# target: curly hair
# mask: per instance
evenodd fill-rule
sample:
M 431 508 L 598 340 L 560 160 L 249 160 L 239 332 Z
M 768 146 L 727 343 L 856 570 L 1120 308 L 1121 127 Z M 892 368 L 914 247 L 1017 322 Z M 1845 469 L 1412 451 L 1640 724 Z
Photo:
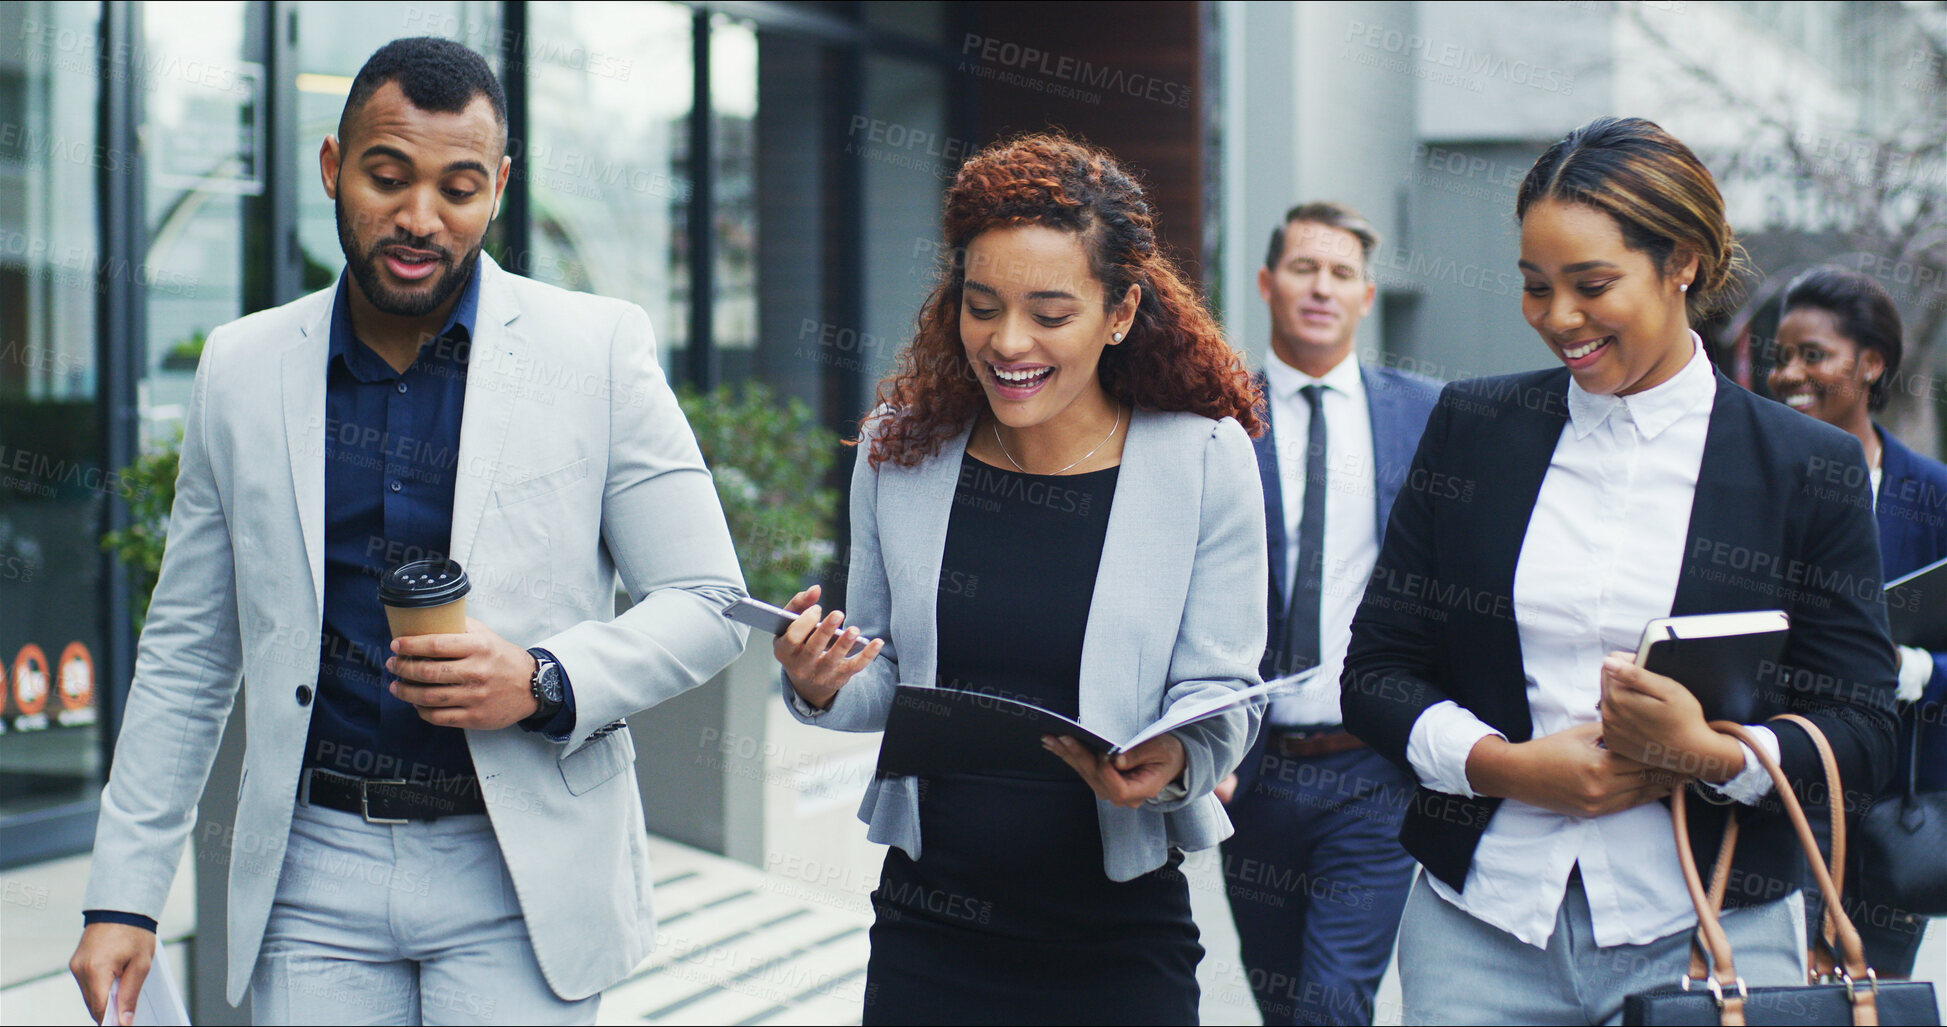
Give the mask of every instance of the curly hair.
M 1139 409 L 1194 412 L 1212 418 L 1233 417 L 1253 436 L 1261 433 L 1259 388 L 1200 298 L 1157 243 L 1152 211 L 1138 182 L 1101 148 L 1056 134 L 1030 134 L 993 144 L 969 158 L 946 193 L 942 223 L 945 247 L 939 281 L 918 314 L 916 334 L 877 389 L 875 407 L 882 409 L 871 441 L 870 464 L 916 465 L 976 419 L 986 403 L 985 392 L 963 349 L 959 327 L 968 245 L 986 230 L 1038 224 L 1079 235 L 1110 310 L 1133 285 L 1140 287 L 1139 307 L 1125 341 L 1103 350 L 1097 372 L 1108 395 Z

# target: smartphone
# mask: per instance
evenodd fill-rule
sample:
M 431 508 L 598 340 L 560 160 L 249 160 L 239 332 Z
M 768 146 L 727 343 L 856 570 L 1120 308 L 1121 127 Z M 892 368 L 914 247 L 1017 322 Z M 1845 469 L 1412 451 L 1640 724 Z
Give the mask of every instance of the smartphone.
M 774 605 L 747 596 L 738 598 L 720 611 L 725 617 L 780 637 L 799 615 Z M 869 644 L 870 639 L 860 638 L 847 656 L 855 656 Z

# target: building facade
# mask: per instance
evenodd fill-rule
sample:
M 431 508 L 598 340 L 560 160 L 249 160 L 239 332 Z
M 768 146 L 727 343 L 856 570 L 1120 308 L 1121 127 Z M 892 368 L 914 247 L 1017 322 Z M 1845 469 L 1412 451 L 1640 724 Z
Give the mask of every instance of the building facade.
M 936 225 L 942 190 L 968 153 L 1007 133 L 1058 126 L 1107 146 L 1145 175 L 1166 243 L 1205 285 L 1240 351 L 1263 360 L 1269 321 L 1254 285 L 1268 235 L 1291 203 L 1329 197 L 1362 208 L 1386 238 L 1374 261 L 1380 304 L 1362 326 L 1362 354 L 1446 380 L 1540 366 L 1546 357 L 1520 318 L 1513 191 L 1537 153 L 1566 130 L 1600 113 L 1642 114 L 1663 122 L 1718 169 L 1738 228 L 1802 225 L 1793 261 L 1822 227 L 1817 200 L 1783 163 L 1752 158 L 1782 144 L 1710 87 L 1705 71 L 1742 88 L 1835 157 L 1866 152 L 1850 138 L 1904 118 L 1920 68 L 1896 49 L 1912 5 L 1814 3 L 1448 4 L 1363 0 L 1297 4 L 713 3 L 324 3 L 307 0 L 105 3 L 33 1 L 0 7 L 0 682 L 0 867 L 86 850 L 131 670 L 139 580 L 101 549 L 102 534 L 126 526 L 146 487 L 121 470 L 177 432 L 203 337 L 216 325 L 332 284 L 343 262 L 315 156 L 364 57 L 392 37 L 436 33 L 478 48 L 507 83 L 515 174 L 488 248 L 505 267 L 547 282 L 631 300 L 649 311 L 671 381 L 699 387 L 753 380 L 808 404 L 834 432 L 849 432 L 905 339 L 942 258 Z
M 556 285 L 629 299 L 649 311 L 669 379 L 698 388 L 752 380 L 807 403 L 834 432 L 850 431 L 909 330 L 939 266 L 939 198 L 962 160 L 985 139 L 1055 123 L 1107 145 L 1149 172 L 1168 237 L 1195 267 L 1203 256 L 1205 8 L 1193 3 L 1129 4 L 1130 26 L 1106 41 L 1086 7 L 1038 13 L 1016 5 L 923 3 L 326 3 L 302 1 L 91 3 L 35 1 L 0 9 L 0 682 L 0 868 L 86 850 L 130 675 L 141 582 L 102 549 L 102 534 L 126 526 L 148 487 L 121 470 L 177 434 L 204 336 L 217 325 L 332 284 L 343 264 L 331 205 L 319 187 L 317 153 L 364 58 L 393 37 L 428 34 L 458 39 L 487 56 L 508 88 L 514 178 L 486 248 L 507 268 Z

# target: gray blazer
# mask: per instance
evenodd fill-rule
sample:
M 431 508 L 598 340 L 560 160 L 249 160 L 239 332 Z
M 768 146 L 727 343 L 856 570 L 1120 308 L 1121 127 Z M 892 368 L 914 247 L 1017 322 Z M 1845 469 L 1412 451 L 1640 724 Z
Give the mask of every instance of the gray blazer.
M 479 310 L 470 356 L 453 498 L 452 555 L 469 569 L 468 612 L 517 645 L 548 647 L 571 675 L 578 718 L 566 744 L 514 727 L 465 736 L 544 977 L 555 993 L 572 1001 L 599 992 L 627 975 L 655 945 L 650 870 L 630 732 L 599 729 L 702 683 L 741 652 L 746 632 L 718 614 L 743 585 L 719 502 L 690 430 L 659 368 L 649 318 L 635 305 L 555 288 L 507 273 L 482 254 Z M 248 988 L 280 877 L 317 679 L 323 593 L 327 352 L 333 288 L 217 328 L 208 338 L 189 403 L 168 544 L 138 651 L 112 775 L 102 795 L 91 877 L 83 907 L 159 917 L 239 683 L 247 694 L 247 749 L 230 846 L 228 1000 L 238 1002 Z M 616 618 L 613 600 L 618 577 L 637 605 Z
M 1216 421 L 1194 414 L 1137 411 L 1130 422 L 1090 611 L 1081 667 L 1079 720 L 1105 737 L 1129 737 L 1174 705 L 1256 685 L 1267 628 L 1262 586 L 1267 574 L 1263 501 L 1251 440 L 1234 419 Z M 827 711 L 812 711 L 783 682 L 787 703 L 801 721 L 845 731 L 882 731 L 897 683 L 934 687 L 937 667 L 936 601 L 948 520 L 969 432 L 963 431 L 917 467 L 870 466 L 869 443 L 860 445 L 851 488 L 852 543 L 846 616 L 865 636 L 887 639 L 882 655 L 842 688 Z M 1186 750 L 1185 795 L 1128 809 L 1097 800 L 1107 877 L 1126 881 L 1164 865 L 1170 848 L 1207 849 L 1231 834 L 1230 821 L 1211 791 L 1237 764 L 1255 737 L 1260 711 L 1252 706 L 1177 732 Z M 916 778 L 878 778 L 868 788 L 859 811 L 873 841 L 897 846 L 916 859 L 922 853 Z

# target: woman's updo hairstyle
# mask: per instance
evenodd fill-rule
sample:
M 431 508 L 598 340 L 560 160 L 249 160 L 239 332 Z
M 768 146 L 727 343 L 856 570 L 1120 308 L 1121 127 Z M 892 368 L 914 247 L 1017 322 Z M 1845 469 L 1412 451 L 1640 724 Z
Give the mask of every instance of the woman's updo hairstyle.
M 1685 297 L 1693 319 L 1723 309 L 1732 303 L 1747 262 L 1725 218 L 1723 199 L 1709 171 L 1689 148 L 1654 123 L 1641 118 L 1600 117 L 1570 132 L 1541 155 L 1519 186 L 1516 202 L 1516 221 L 1524 219 L 1532 204 L 1545 199 L 1586 205 L 1608 213 L 1618 225 L 1628 248 L 1648 254 L 1659 274 L 1667 274 L 1670 259 L 1680 248 L 1698 256 L 1698 272 Z
M 1891 296 L 1879 282 L 1863 272 L 1828 266 L 1810 269 L 1787 285 L 1781 305 L 1781 318 L 1800 308 L 1823 309 L 1833 317 L 1838 331 L 1862 350 L 1878 351 L 1886 367 L 1869 385 L 1868 404 L 1870 411 L 1882 410 L 1887 400 L 1889 388 L 1903 357 L 1903 324 Z

